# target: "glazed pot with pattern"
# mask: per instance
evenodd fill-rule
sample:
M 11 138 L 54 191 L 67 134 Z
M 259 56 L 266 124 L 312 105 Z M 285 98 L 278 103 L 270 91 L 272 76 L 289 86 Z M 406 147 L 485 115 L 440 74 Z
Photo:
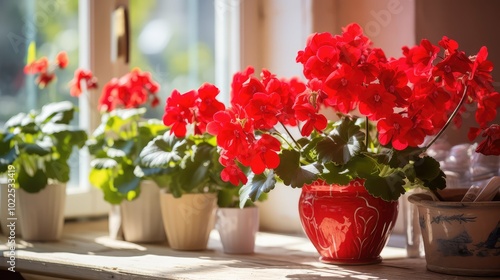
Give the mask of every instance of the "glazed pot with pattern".
M 493 201 L 473 202 L 460 202 L 468 189 L 446 189 L 440 192 L 445 201 L 434 201 L 431 195 L 424 193 L 413 194 L 407 199 L 412 203 L 417 206 L 419 215 L 418 217 L 424 243 L 425 254 L 427 269 L 436 272 L 455 275 L 478 276 L 500 276 L 500 197 L 498 193 Z
M 352 180 L 348 186 L 330 185 L 326 184 L 321 181 L 317 181 L 310 185 L 303 186 L 299 203 L 299 213 L 304 231 L 320 255 L 320 262 L 332 264 L 351 265 L 372 264 L 381 262 L 380 253 L 386 244 L 394 226 L 398 215 L 398 201 L 388 202 L 370 195 L 366 190 L 361 180 Z

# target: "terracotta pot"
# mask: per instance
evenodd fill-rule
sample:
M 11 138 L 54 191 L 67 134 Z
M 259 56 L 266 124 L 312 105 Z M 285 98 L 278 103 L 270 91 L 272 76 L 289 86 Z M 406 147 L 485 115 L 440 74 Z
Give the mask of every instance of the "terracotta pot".
M 237 208 L 218 208 L 217 215 L 216 229 L 218 230 L 223 248 L 224 253 L 233 254 L 250 254 L 254 252 L 256 234 L 259 227 L 259 209 L 256 207 L 248 207 L 243 209 Z
M 214 226 L 215 220 L 215 212 L 217 208 L 217 194 L 213 193 L 193 194 L 183 194 L 180 198 L 176 198 L 171 194 L 165 192 L 161 192 L 160 199 L 161 212 L 168 242 L 171 248 L 178 250 L 205 250 L 207 246 L 209 235 Z
M 17 202 L 19 206 L 19 216 L 18 221 L 21 226 L 21 230 L 22 238 L 27 241 L 56 241 L 61 238 L 64 221 L 64 211 L 66 195 L 66 184 L 50 184 L 40 191 L 36 193 L 29 193 L 21 189 L 16 189 Z
M 163 242 L 166 238 L 163 223 L 161 216 L 160 199 L 159 200 L 160 190 L 154 181 L 146 180 L 141 182 L 141 189 L 139 197 L 132 201 L 125 201 L 120 204 L 121 212 L 122 228 L 123 232 L 124 240 L 132 242 Z
M 398 215 L 398 201 L 388 202 L 370 195 L 359 180 L 354 180 L 348 186 L 326 185 L 319 181 L 303 187 L 301 196 L 299 200 L 299 214 L 305 232 L 319 253 L 321 262 L 333 264 L 371 264 L 381 262 L 380 254 L 387 242 Z
M 447 189 L 439 193 L 444 197 L 456 201 L 433 201 L 429 194 L 414 194 L 409 197 L 409 201 L 418 207 L 420 225 L 423 237 L 427 269 L 436 272 L 458 275 L 483 276 L 500 276 L 500 201 L 476 202 L 459 202 L 465 193 L 466 189 Z

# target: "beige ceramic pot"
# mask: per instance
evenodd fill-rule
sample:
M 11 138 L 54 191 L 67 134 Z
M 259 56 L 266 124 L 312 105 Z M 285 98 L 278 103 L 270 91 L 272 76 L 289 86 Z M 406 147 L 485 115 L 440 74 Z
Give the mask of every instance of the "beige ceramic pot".
M 413 194 L 407 199 L 418 207 L 420 225 L 424 243 L 426 261 L 428 270 L 443 273 L 457 275 L 484 276 L 500 276 L 500 201 L 476 202 L 459 202 L 465 193 L 464 189 L 449 189 L 440 193 L 446 198 L 454 197 L 454 201 L 433 201 L 429 194 Z
M 207 246 L 210 233 L 214 226 L 215 218 L 215 212 L 217 208 L 217 195 L 214 193 L 192 194 L 183 194 L 180 198 L 176 198 L 171 194 L 161 191 L 160 200 L 161 211 L 168 242 L 171 248 L 178 250 L 205 250 Z
M 243 209 L 237 208 L 219 208 L 217 212 L 217 217 L 216 228 L 219 233 L 224 252 L 230 254 L 250 254 L 254 252 L 256 234 L 259 228 L 259 211 L 257 207 L 248 207 Z
M 66 184 L 50 184 L 40 191 L 36 193 L 29 193 L 20 188 L 16 190 L 17 203 L 19 207 L 19 216 L 17 221 L 20 222 L 22 238 L 28 241 L 56 241 L 61 238 L 64 221 L 64 212 L 66 196 Z
M 160 190 L 154 181 L 146 180 L 141 182 L 141 189 L 139 197 L 132 201 L 125 201 L 120 205 L 121 211 L 121 218 L 124 240 L 132 242 L 163 242 L 166 238 L 161 215 L 160 200 Z

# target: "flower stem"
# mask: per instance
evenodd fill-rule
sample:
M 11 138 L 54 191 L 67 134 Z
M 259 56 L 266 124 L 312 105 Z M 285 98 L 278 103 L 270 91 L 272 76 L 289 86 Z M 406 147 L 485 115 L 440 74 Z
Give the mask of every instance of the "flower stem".
M 284 124 L 280 122 L 280 123 L 288 135 L 299 149 L 303 148 L 301 146 L 294 138 Z
M 368 152 L 369 140 L 369 121 L 367 115 L 365 118 L 365 151 Z
M 453 112 L 450 116 L 445 124 L 434 138 L 430 141 L 428 145 L 424 147 L 423 151 L 425 151 L 434 144 L 436 140 L 440 137 L 452 121 L 459 111 L 465 100 L 467 96 L 467 91 L 468 87 L 466 84 L 463 91 L 463 94 L 459 103 Z

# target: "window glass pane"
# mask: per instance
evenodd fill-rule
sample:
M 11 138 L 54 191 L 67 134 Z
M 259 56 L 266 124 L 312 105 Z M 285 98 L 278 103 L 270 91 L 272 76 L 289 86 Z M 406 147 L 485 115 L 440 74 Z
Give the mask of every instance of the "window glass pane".
M 78 106 L 78 99 L 70 96 L 68 83 L 72 79 L 74 70 L 78 67 L 78 0 L 18 0 L 14 1 L 0 1 L 0 128 L 4 125 L 5 121 L 15 114 L 41 108 L 45 104 L 56 101 L 69 100 Z M 56 70 L 57 79 L 44 89 L 40 89 L 35 83 L 35 76 L 24 74 L 23 69 L 26 63 L 28 45 L 34 41 L 36 48 L 36 59 L 45 56 L 53 62 L 57 53 L 61 51 L 66 51 L 69 58 L 68 68 Z M 78 154 L 74 152 L 70 161 L 72 165 L 71 181 L 67 185 L 76 185 L 78 181 Z M 73 125 L 78 125 L 78 115 L 75 116 Z
M 73 73 L 78 65 L 78 17 L 77 12 L 78 0 L 18 0 L 16 1 L 0 1 L 0 68 L 2 75 L 0 75 L 0 95 L 1 101 L 0 120 L 2 124 L 11 116 L 17 113 L 39 108 L 44 104 L 55 101 L 69 100 L 77 104 L 78 100 L 69 95 L 68 82 L 72 79 Z M 59 51 L 67 51 L 70 62 L 68 68 L 56 72 L 57 80 L 45 89 L 40 89 L 35 85 L 34 76 L 24 74 L 23 68 L 26 63 L 26 59 L 28 44 L 33 41 L 36 43 L 36 58 L 47 56 L 52 62 Z
M 160 96 L 162 104 L 156 108 L 148 110 L 147 117 L 161 118 L 163 114 L 163 104 L 174 88 L 182 92 L 197 88 L 204 82 L 214 83 L 214 47 L 215 41 L 214 34 L 214 1 L 200 0 L 130 0 L 131 44 L 131 67 L 138 67 L 145 71 L 151 72 L 154 78 L 161 86 Z

